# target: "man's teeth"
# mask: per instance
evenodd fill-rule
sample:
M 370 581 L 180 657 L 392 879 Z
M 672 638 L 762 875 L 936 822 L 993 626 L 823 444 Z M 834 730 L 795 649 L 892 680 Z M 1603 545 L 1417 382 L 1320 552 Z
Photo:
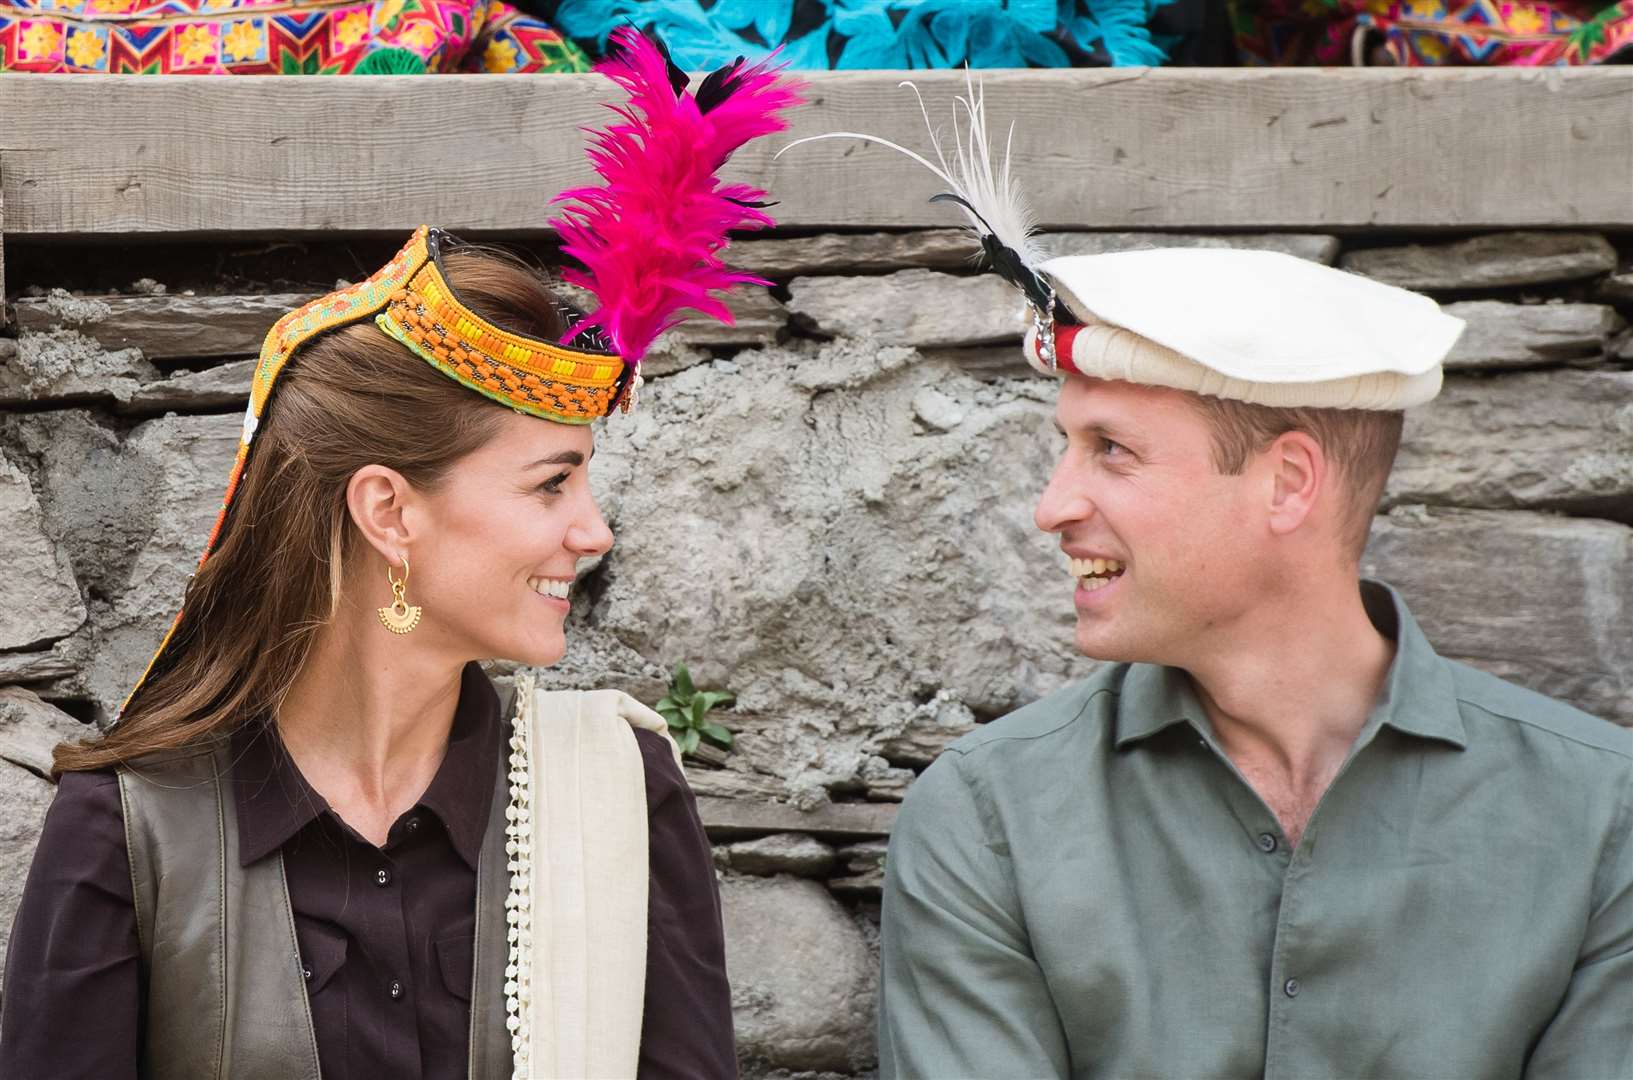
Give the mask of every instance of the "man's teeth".
M 1069 562 L 1071 575 L 1083 582 L 1086 587 L 1100 587 L 1094 582 L 1104 585 L 1124 571 L 1125 564 L 1118 560 L 1097 558 L 1089 559 L 1071 558 Z
M 529 584 L 538 594 L 568 600 L 571 588 L 571 581 L 544 578 L 535 578 L 530 580 Z

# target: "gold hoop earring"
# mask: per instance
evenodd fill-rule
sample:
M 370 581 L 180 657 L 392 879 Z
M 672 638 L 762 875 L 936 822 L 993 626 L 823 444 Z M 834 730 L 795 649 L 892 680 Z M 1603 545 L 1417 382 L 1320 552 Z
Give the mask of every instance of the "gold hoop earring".
M 403 574 L 400 579 L 394 578 L 388 561 L 387 568 L 387 578 L 393 592 L 393 603 L 389 606 L 376 609 L 382 624 L 390 632 L 399 635 L 406 635 L 415 629 L 423 613 L 420 606 L 408 604 L 405 598 L 406 585 L 409 575 L 409 563 L 405 554 L 402 558 L 403 564 Z

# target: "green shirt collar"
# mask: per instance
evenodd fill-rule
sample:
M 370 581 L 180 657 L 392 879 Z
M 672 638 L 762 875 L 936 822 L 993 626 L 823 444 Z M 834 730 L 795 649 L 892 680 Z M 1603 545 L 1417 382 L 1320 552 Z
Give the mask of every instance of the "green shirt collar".
M 1397 650 L 1381 695 L 1358 739 L 1358 747 L 1367 744 L 1384 724 L 1404 733 L 1465 748 L 1467 739 L 1450 668 L 1432 648 L 1396 590 L 1380 582 L 1362 581 L 1362 600 L 1375 627 L 1396 642 Z M 1214 734 L 1189 675 L 1181 669 L 1151 664 L 1133 664 L 1124 680 L 1117 718 L 1116 745 L 1119 749 L 1186 721 L 1212 743 Z

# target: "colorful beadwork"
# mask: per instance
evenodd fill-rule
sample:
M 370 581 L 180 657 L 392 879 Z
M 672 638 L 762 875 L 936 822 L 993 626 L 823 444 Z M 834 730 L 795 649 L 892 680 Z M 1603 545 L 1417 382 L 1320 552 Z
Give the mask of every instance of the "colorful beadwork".
M 589 71 L 590 63 L 583 51 L 548 25 L 499 0 L 103 0 L 0 0 L 0 71 L 70 74 L 341 74 L 401 71 L 525 73 Z
M 375 319 L 384 331 L 437 368 L 468 387 L 520 411 L 559 422 L 581 424 L 608 415 L 616 401 L 625 365 L 617 356 L 593 354 L 511 334 L 485 323 L 452 295 L 434 262 L 428 262 L 414 275 L 408 285 L 393 292 L 388 308 Z

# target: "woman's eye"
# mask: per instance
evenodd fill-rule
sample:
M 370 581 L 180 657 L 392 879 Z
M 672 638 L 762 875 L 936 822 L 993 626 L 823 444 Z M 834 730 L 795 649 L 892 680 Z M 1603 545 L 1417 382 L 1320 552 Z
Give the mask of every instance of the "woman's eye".
M 551 495 L 556 495 L 561 493 L 561 488 L 570 474 L 563 472 L 545 481 L 539 485 L 540 489 L 544 492 Z

